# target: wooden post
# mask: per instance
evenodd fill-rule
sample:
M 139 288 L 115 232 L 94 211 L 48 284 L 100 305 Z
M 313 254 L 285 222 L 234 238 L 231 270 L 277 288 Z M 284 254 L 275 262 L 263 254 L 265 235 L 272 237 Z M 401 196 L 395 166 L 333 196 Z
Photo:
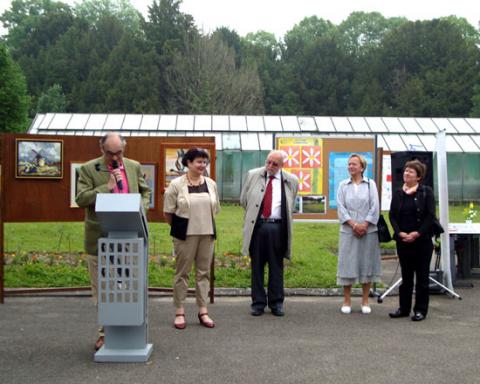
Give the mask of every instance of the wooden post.
M 4 143 L 4 138 L 3 134 L 0 138 L 0 304 L 4 304 L 4 226 L 3 222 L 5 202 L 4 201 L 4 190 L 2 168 L 5 158 L 3 153 Z

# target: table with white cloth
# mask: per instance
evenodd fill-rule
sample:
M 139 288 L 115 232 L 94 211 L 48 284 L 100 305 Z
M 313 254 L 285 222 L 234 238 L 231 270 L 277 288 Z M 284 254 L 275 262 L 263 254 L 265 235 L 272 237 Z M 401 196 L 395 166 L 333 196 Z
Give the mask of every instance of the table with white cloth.
M 459 279 L 470 279 L 476 277 L 480 277 L 480 251 L 479 247 L 480 233 L 480 223 L 449 223 L 448 230 L 450 237 L 450 255 L 452 271 L 452 283 L 455 285 Z

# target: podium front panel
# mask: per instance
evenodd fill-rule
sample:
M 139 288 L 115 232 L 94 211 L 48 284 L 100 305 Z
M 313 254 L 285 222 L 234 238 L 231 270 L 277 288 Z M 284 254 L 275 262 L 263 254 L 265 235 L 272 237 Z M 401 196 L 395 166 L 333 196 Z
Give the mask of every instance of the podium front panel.
M 140 238 L 125 239 L 105 238 L 100 238 L 98 245 L 98 309 L 99 323 L 106 326 L 115 325 L 119 326 L 140 325 L 144 323 L 145 315 L 145 306 L 146 264 L 144 252 L 144 240 Z

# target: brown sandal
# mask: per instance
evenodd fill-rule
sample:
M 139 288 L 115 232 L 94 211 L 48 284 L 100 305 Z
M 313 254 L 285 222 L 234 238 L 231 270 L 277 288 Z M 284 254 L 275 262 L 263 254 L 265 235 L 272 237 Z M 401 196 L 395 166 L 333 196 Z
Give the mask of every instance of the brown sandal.
M 201 314 L 199 313 L 198 312 L 198 317 L 200 324 L 208 328 L 213 328 L 215 327 L 215 323 L 212 321 L 208 321 L 208 322 L 204 320 L 203 319 L 204 316 L 208 316 L 208 312 L 206 312 Z
M 174 321 L 173 326 L 177 329 L 178 329 L 182 330 L 186 328 L 186 323 L 185 321 L 182 323 L 175 323 Z M 181 317 L 185 318 L 185 314 L 176 314 L 174 318 Z

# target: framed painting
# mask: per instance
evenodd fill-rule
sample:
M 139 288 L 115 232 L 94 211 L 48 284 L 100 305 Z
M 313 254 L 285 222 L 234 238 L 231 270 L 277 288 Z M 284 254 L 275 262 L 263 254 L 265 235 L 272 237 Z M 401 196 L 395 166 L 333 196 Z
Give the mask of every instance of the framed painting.
M 75 201 L 75 199 L 77 192 L 77 184 L 79 176 L 79 171 L 80 167 L 85 163 L 81 162 L 71 162 L 70 165 L 70 207 L 73 208 L 79 208 Z
M 156 192 L 156 164 L 149 164 L 147 163 L 143 164 L 142 162 L 141 167 L 141 171 L 144 177 L 146 182 L 149 186 L 151 188 L 151 192 L 149 205 L 149 209 L 155 209 L 155 204 L 156 198 L 155 200 Z
M 15 160 L 16 172 L 16 178 L 60 179 L 63 178 L 63 140 L 29 139 L 20 139 L 16 138 L 16 156 Z

